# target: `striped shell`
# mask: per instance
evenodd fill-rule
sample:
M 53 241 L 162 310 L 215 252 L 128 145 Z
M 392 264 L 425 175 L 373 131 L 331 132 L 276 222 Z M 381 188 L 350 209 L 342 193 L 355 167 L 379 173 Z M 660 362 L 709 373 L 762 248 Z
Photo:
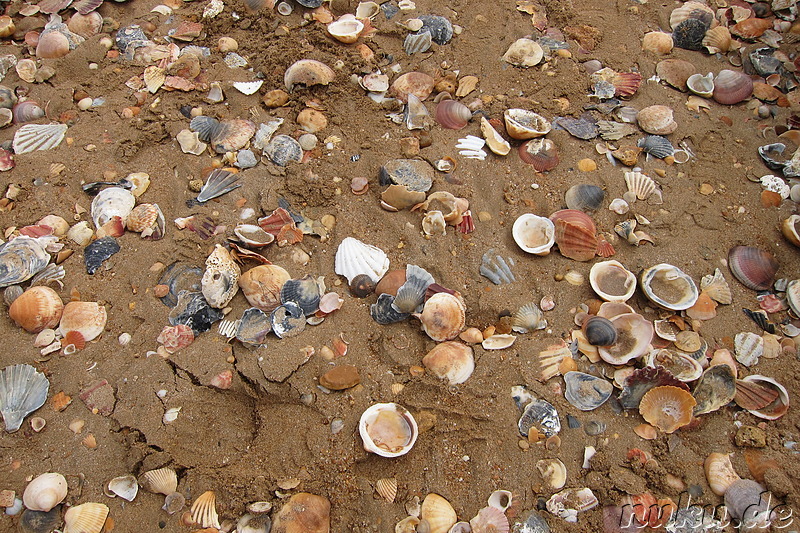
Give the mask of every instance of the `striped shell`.
M 163 213 L 157 204 L 140 204 L 133 209 L 128 216 L 126 223 L 127 229 L 134 232 L 141 233 L 142 238 L 146 238 L 152 240 L 157 240 L 163 237 L 165 229 L 165 221 Z
M 674 155 L 675 150 L 669 140 L 662 136 L 656 135 L 649 135 L 642 138 L 637 142 L 637 146 L 641 148 L 646 153 L 654 157 L 661 159 Z
M 435 118 L 437 123 L 448 129 L 461 129 L 466 126 L 473 115 L 467 106 L 462 103 L 455 100 L 448 99 L 442 101 L 437 104 Z
M 204 528 L 212 527 L 219 529 L 221 528 L 215 506 L 216 499 L 214 491 L 207 491 L 197 497 L 192 505 L 190 511 L 192 521 L 196 524 Z
M 769 290 L 772 286 L 779 264 L 772 254 L 752 246 L 735 246 L 728 253 L 728 265 L 735 278 L 748 288 L 755 290 Z
M 67 510 L 64 516 L 65 527 L 63 533 L 100 533 L 104 525 L 110 509 L 104 504 L 90 502 L 71 507 Z
M 376 481 L 375 485 L 375 489 L 378 494 L 389 503 L 393 503 L 396 497 L 398 485 L 396 478 L 383 478 Z
M 66 124 L 26 124 L 15 133 L 13 143 L 14 151 L 17 155 L 39 150 L 49 150 L 58 146 L 63 140 L 68 128 Z
M 638 200 L 646 200 L 656 189 L 656 184 L 654 180 L 645 174 L 638 172 L 624 172 L 625 180 L 628 191 L 634 194 Z

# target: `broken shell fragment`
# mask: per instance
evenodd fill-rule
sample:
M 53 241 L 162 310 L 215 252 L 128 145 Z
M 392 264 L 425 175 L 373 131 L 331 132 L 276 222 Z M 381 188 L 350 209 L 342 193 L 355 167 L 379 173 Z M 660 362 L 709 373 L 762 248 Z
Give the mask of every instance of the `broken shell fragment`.
M 639 405 L 639 412 L 647 422 L 667 433 L 671 433 L 691 422 L 693 409 L 696 402 L 690 393 L 680 388 L 672 386 L 657 386 L 645 393 Z
M 546 135 L 551 129 L 551 123 L 543 117 L 535 112 L 523 109 L 514 108 L 505 110 L 504 115 L 506 130 L 511 137 L 518 140 L 525 140 Z
M 536 467 L 544 481 L 548 490 L 555 491 L 562 489 L 566 483 L 567 475 L 566 467 L 561 460 L 555 458 L 553 459 L 542 459 L 536 462 Z
M 447 379 L 450 385 L 457 385 L 466 381 L 471 375 L 474 369 L 474 362 L 473 351 L 471 347 L 459 342 L 449 341 L 438 344 L 423 357 L 422 364 L 436 376 L 443 379 Z
M 564 374 L 565 386 L 565 398 L 574 406 L 583 411 L 590 411 L 600 407 L 603 403 L 609 399 L 613 390 L 613 385 L 606 380 L 589 374 L 573 371 Z
M 735 400 L 738 405 L 747 410 L 753 415 L 766 420 L 776 420 L 781 417 L 789 410 L 789 394 L 785 387 L 772 378 L 761 375 L 754 374 L 737 381 L 736 386 L 737 390 Z
M 486 141 L 486 144 L 493 153 L 503 156 L 507 155 L 511 149 L 511 145 L 500 134 L 485 117 L 481 117 L 480 123 L 481 127 L 481 131 Z
M 328 24 L 326 28 L 328 33 L 337 40 L 346 44 L 351 44 L 357 41 L 359 36 L 364 29 L 364 23 L 359 20 L 352 14 L 344 14 L 336 20 Z
M 329 67 L 322 62 L 310 59 L 303 59 L 294 63 L 285 71 L 284 78 L 284 82 L 288 91 L 292 92 L 296 86 L 301 85 L 307 88 L 316 85 L 327 85 L 332 82 L 335 77 L 335 72 Z
M 598 505 L 598 500 L 590 488 L 568 488 L 550 497 L 546 504 L 546 509 L 554 515 L 569 521 L 573 522 L 577 521 L 577 514 L 591 509 Z
M 518 422 L 518 427 L 520 434 L 530 439 L 530 432 L 533 431 L 540 433 L 546 437 L 550 437 L 559 433 L 561 429 L 561 423 L 557 412 L 554 406 L 545 400 L 535 399 L 527 404 Z
M 646 269 L 642 272 L 640 281 L 642 289 L 649 300 L 656 304 L 671 310 L 684 310 L 693 306 L 697 300 L 699 292 L 693 280 L 679 268 L 668 264 L 662 263 Z
M 128 501 L 133 501 L 138 493 L 138 483 L 135 477 L 131 475 L 127 475 L 114 478 L 108 482 L 107 487 L 109 492 Z
M 704 462 L 704 469 L 708 483 L 712 490 L 717 495 L 722 496 L 733 483 L 741 479 L 734 469 L 730 459 L 730 454 L 726 454 L 714 452 L 708 455 Z
M 688 78 L 686 82 L 688 90 L 695 94 L 707 98 L 712 97 L 714 90 L 714 82 L 713 73 L 709 73 L 705 76 L 699 73 L 695 73 Z
M 207 528 L 211 527 L 219 529 L 221 527 L 215 505 L 216 497 L 214 491 L 207 491 L 197 497 L 192 505 L 190 510 L 192 522 L 202 527 Z
M 733 401 L 736 394 L 736 381 L 734 371 L 726 364 L 714 364 L 713 358 L 710 367 L 705 370 L 695 386 L 692 393 L 697 403 L 692 414 L 695 416 L 715 411 Z
M 377 403 L 365 410 L 360 419 L 359 426 L 359 433 L 361 437 L 366 451 L 385 457 L 397 457 L 408 453 L 416 442 L 418 430 L 416 421 L 409 411 L 400 405 L 393 403 Z
M 528 213 L 524 214 L 517 218 L 512 227 L 512 235 L 515 241 L 523 251 L 533 254 L 543 256 L 547 255 L 555 242 L 555 227 L 552 221 L 547 218 Z
M 544 52 L 541 46 L 535 41 L 525 38 L 519 38 L 510 46 L 502 57 L 503 60 L 512 65 L 524 68 L 528 68 L 536 65 L 540 63 L 544 56 Z

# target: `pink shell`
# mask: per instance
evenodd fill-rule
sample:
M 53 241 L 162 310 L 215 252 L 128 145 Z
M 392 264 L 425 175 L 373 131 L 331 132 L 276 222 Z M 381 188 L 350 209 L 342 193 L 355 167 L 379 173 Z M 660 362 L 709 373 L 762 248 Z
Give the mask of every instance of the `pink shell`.
M 470 525 L 473 533 L 508 533 L 510 530 L 509 522 L 503 511 L 495 507 L 488 506 L 479 510 L 476 516 L 470 520 Z
M 221 372 L 215 376 L 210 380 L 210 385 L 219 389 L 225 390 L 230 388 L 232 381 L 232 370 L 226 370 Z
M 165 326 L 157 338 L 157 342 L 163 344 L 167 352 L 172 354 L 183 348 L 190 345 L 194 340 L 194 335 L 191 328 L 183 324 L 179 324 L 175 326 Z
M 727 69 L 723 69 L 714 79 L 714 84 L 713 99 L 719 103 L 725 105 L 732 105 L 741 102 L 752 95 L 754 87 L 752 79 L 744 73 Z
M 777 261 L 772 254 L 755 247 L 747 246 L 734 246 L 728 253 L 728 265 L 735 278 L 748 288 L 756 291 L 771 289 L 779 265 Z
M 442 101 L 437 104 L 435 118 L 437 123 L 446 128 L 458 130 L 466 126 L 472 116 L 472 114 L 467 106 L 455 100 L 448 99 Z
M 545 172 L 553 169 L 560 162 L 555 143 L 549 139 L 543 138 L 529 140 L 521 145 L 518 150 L 520 158 L 523 161 L 533 166 L 536 171 L 541 172 Z
M 267 232 L 277 237 L 283 227 L 288 224 L 293 227 L 295 224 L 288 211 L 282 208 L 276 208 L 269 216 L 258 219 L 258 225 Z

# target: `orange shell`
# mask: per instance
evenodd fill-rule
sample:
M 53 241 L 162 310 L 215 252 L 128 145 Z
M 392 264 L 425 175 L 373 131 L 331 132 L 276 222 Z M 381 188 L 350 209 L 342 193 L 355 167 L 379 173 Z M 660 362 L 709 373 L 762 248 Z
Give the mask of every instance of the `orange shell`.
M 239 279 L 238 283 L 248 302 L 263 311 L 270 312 L 281 304 L 280 293 L 283 284 L 291 278 L 288 272 L 280 266 L 274 265 L 259 265 L 242 274 Z
M 561 253 L 566 257 L 579 261 L 588 261 L 595 256 L 598 245 L 595 225 L 591 217 L 581 211 L 566 209 L 553 213 L 550 217 L 555 226 L 555 239 Z
M 58 295 L 52 288 L 45 286 L 33 286 L 21 294 L 11 305 L 8 311 L 9 315 L 15 323 L 30 333 L 37 333 L 47 328 L 52 328 L 56 326 L 61 318 L 64 307 L 63 303 Z
M 327 498 L 309 493 L 302 492 L 293 495 L 274 516 L 272 531 L 278 533 L 327 533 L 330 529 L 330 503 Z
M 735 35 L 745 39 L 754 39 L 759 37 L 764 34 L 764 32 L 772 27 L 772 20 L 768 19 L 754 18 L 748 18 L 730 27 L 730 32 Z
M 667 385 L 655 387 L 649 391 L 643 396 L 639 406 L 640 413 L 647 422 L 667 433 L 672 433 L 678 429 L 690 423 L 692 419 L 692 412 L 696 402 L 690 393 L 678 387 Z
M 717 316 L 716 309 L 717 303 L 704 291 L 699 294 L 696 303 L 686 311 L 689 317 L 696 320 L 709 320 Z
M 70 345 L 74 346 L 76 350 L 80 350 L 84 349 L 86 345 L 86 341 L 84 337 L 80 332 L 73 330 L 66 332 L 63 343 L 65 347 L 66 346 Z
M 134 232 L 140 232 L 152 226 L 156 221 L 158 217 L 158 207 L 154 204 L 140 204 L 133 209 L 126 220 L 127 229 Z
M 107 316 L 105 307 L 93 302 L 72 301 L 66 304 L 60 321 L 59 330 L 64 337 L 69 331 L 76 331 L 82 334 L 86 342 L 93 340 L 103 332 L 106 324 Z
M 444 292 L 433 294 L 427 301 L 419 318 L 422 324 L 422 329 L 434 340 L 439 342 L 454 339 L 465 327 L 465 305 L 458 296 Z
M 423 101 L 430 95 L 433 90 L 434 84 L 434 79 L 429 75 L 419 72 L 409 72 L 397 78 L 391 86 L 390 93 L 406 104 L 409 93 L 413 94 Z

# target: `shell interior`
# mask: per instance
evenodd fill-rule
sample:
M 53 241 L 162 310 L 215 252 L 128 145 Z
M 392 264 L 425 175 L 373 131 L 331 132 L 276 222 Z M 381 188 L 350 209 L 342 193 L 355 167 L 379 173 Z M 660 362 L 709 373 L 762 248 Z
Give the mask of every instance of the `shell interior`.
M 589 411 L 597 408 L 610 398 L 613 389 L 613 385 L 604 379 L 588 374 L 580 372 L 570 371 L 565 374 L 564 378 L 566 386 L 565 393 L 565 398 L 574 406 L 583 411 Z

